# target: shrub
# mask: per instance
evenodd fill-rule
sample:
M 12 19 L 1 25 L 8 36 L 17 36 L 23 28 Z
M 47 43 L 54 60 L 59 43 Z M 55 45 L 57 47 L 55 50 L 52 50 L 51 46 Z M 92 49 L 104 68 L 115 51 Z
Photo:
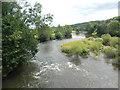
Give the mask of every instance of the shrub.
M 112 37 L 110 41 L 110 46 L 113 47 L 117 48 L 118 46 L 118 37 Z
M 88 40 L 94 40 L 94 37 L 89 37 Z
M 56 38 L 55 37 L 55 33 L 51 34 L 50 38 L 51 40 L 55 40 Z
M 116 58 L 118 54 L 116 49 L 114 48 L 105 48 L 104 51 L 105 55 L 106 53 L 107 58 Z
M 88 49 L 81 45 L 77 45 L 73 44 L 69 47 L 62 47 L 62 52 L 64 52 L 68 54 L 73 54 L 71 55 L 76 54 L 83 56 L 85 56 L 89 54 L 89 53 Z
M 101 42 L 98 42 L 95 41 L 91 42 L 91 43 L 89 47 L 89 49 L 93 51 L 96 55 L 98 55 L 100 50 L 101 50 L 103 46 Z
M 103 43 L 103 39 L 101 38 L 96 38 L 95 41 Z
M 42 33 L 39 37 L 40 42 L 44 42 L 49 40 L 50 38 L 50 36 L 45 33 Z
M 110 45 L 111 35 L 107 34 L 102 35 L 101 37 L 103 40 L 103 44 L 106 45 Z
M 55 33 L 56 40 L 57 39 L 63 39 L 63 36 L 61 32 L 59 32 Z

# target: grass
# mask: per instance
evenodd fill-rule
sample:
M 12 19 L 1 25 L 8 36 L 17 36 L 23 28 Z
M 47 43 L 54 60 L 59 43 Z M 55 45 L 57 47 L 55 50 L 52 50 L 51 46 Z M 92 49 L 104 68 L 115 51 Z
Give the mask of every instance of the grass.
M 117 49 L 116 49 L 112 47 L 113 48 L 109 47 L 108 48 L 104 48 L 104 53 L 105 53 L 107 58 L 116 58 L 118 54 Z
M 76 33 L 76 31 L 72 31 L 72 33 Z
M 63 53 L 64 52 L 71 55 L 76 54 L 78 54 L 82 56 L 86 56 L 89 55 L 89 52 L 92 51 L 97 55 L 99 54 L 99 52 L 103 47 L 102 43 L 94 40 L 89 40 L 89 37 L 88 39 L 80 40 L 75 41 L 71 42 L 61 45 L 61 49 Z
M 55 37 L 55 33 L 51 33 L 53 34 L 50 36 Z
M 105 53 L 106 57 L 110 59 L 112 59 L 118 62 L 120 62 L 120 50 L 118 48 L 119 40 L 118 42 L 118 37 L 111 37 L 108 35 L 104 36 L 106 35 L 103 35 L 102 38 L 98 38 L 100 37 L 96 38 L 91 37 L 81 40 L 79 40 L 63 44 L 62 46 L 61 44 L 61 51 L 65 53 L 67 53 L 67 55 L 72 55 L 77 54 L 82 56 L 86 56 L 89 55 L 90 52 L 93 52 L 97 55 L 99 55 L 101 51 L 104 53 Z

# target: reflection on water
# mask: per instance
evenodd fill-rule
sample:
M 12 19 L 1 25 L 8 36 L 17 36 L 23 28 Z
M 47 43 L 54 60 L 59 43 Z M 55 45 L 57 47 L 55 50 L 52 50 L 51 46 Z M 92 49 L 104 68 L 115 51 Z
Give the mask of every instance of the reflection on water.
M 81 64 L 80 57 L 79 55 L 73 55 L 70 60 L 70 62 L 71 62 L 76 65 L 76 66 Z
M 11 73 L 11 75 L 5 79 L 3 81 L 3 87 L 6 88 L 30 88 L 118 88 L 118 70 L 114 68 L 112 64 L 105 59 L 103 54 L 102 54 L 99 56 L 95 56 L 95 55 L 91 53 L 88 57 L 89 58 L 83 58 L 77 55 L 72 55 L 74 56 L 70 57 L 65 56 L 65 54 L 61 52 L 60 46 L 61 44 L 77 40 L 80 40 L 85 38 L 84 34 L 80 33 L 80 35 L 75 35 L 73 32 L 72 37 L 72 39 L 56 40 L 46 42 L 38 44 L 38 46 L 40 49 L 40 50 L 36 55 L 36 60 L 33 60 L 28 64 L 18 68 L 15 72 Z

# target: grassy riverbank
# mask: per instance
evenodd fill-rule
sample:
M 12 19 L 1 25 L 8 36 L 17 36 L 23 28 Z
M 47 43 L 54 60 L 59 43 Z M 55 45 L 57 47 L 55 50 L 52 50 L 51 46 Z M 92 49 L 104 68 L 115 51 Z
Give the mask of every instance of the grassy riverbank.
M 61 47 L 61 51 L 65 53 L 67 53 L 67 55 L 71 55 L 78 54 L 78 55 L 87 57 L 88 54 L 89 56 L 90 52 L 94 52 L 97 56 L 98 54 L 99 56 L 100 52 L 104 52 L 105 53 L 107 58 L 111 58 L 116 60 L 119 61 L 118 58 L 120 55 L 118 53 L 118 37 L 112 37 L 108 34 L 105 34 L 100 37 L 96 38 L 91 37 L 81 40 L 79 40 L 67 43 L 62 45 Z

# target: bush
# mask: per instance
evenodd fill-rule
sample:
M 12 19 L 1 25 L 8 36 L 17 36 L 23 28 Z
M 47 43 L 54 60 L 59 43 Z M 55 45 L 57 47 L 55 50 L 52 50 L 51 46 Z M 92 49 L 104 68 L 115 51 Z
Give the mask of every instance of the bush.
M 42 33 L 39 37 L 40 42 L 44 42 L 50 40 L 50 36 L 45 33 Z
M 103 44 L 106 45 L 110 45 L 111 35 L 107 34 L 102 35 L 101 37 L 103 40 Z
M 95 41 L 103 43 L 103 39 L 101 38 L 96 38 Z
M 106 53 L 107 58 L 116 58 L 118 54 L 116 49 L 114 48 L 105 48 L 104 51 L 105 55 Z
M 89 37 L 88 40 L 94 40 L 94 37 Z
M 98 42 L 95 41 L 91 43 L 89 47 L 89 49 L 93 51 L 96 55 L 98 55 L 103 46 L 102 43 L 97 41 Z
M 59 40 L 63 39 L 63 36 L 61 32 L 56 32 L 55 35 L 56 39 L 60 39 Z
M 110 41 L 110 46 L 113 47 L 118 48 L 118 37 L 112 37 Z

